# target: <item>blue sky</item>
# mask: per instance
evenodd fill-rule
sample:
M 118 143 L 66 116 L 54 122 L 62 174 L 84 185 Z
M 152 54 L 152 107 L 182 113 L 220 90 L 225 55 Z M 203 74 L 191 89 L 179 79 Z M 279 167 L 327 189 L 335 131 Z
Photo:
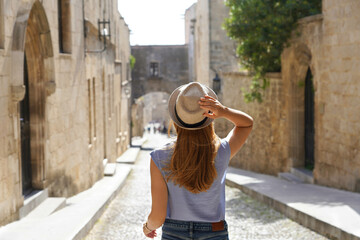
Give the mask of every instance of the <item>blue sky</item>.
M 130 40 L 131 45 L 162 45 L 185 44 L 185 27 L 184 18 L 185 10 L 191 6 L 192 4 L 197 2 L 197 0 L 118 0 L 119 11 L 124 18 L 131 31 Z

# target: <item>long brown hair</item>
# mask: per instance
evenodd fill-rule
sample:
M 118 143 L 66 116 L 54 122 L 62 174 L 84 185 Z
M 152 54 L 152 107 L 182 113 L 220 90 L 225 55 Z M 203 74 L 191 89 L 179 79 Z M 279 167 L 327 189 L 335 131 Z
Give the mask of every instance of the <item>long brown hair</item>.
M 192 193 L 196 193 L 203 192 L 209 189 L 217 175 L 214 161 L 219 147 L 219 140 L 216 134 L 215 135 L 213 124 L 211 124 L 203 129 L 195 130 L 188 130 L 181 128 L 174 124 L 177 134 L 177 140 L 174 147 L 174 151 L 172 155 L 170 163 L 163 168 L 168 173 L 166 179 L 168 181 L 172 180 L 175 184 L 185 188 Z

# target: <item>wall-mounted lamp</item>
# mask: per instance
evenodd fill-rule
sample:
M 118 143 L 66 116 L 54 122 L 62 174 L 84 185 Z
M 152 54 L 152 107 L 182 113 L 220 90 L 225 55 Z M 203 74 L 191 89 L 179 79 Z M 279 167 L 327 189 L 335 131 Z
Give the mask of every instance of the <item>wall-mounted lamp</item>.
M 108 36 L 110 40 L 111 35 L 110 20 L 104 20 L 104 18 L 101 22 L 99 18 L 98 23 L 98 32 L 99 40 L 101 40 L 102 39 L 104 43 L 104 51 L 106 48 L 106 40 Z
M 105 43 L 106 42 L 106 38 L 109 37 L 110 39 L 111 34 L 110 29 L 111 31 L 110 26 L 110 21 L 108 20 L 102 20 L 101 22 L 99 18 L 98 23 L 99 39 L 100 41 L 102 37 Z
M 220 91 L 221 89 L 221 80 L 218 75 L 218 74 L 217 72 L 214 79 L 213 77 L 213 89 L 217 95 Z
M 103 49 L 99 50 L 87 50 L 85 47 L 86 52 L 89 53 L 100 53 L 105 51 L 107 47 L 107 38 L 111 39 L 111 35 L 110 20 L 102 20 L 98 19 L 98 37 L 101 42 L 102 39 L 103 43 Z M 86 21 L 88 20 L 84 20 L 85 22 L 85 37 L 87 36 L 86 31 Z
M 129 99 L 131 96 L 131 88 L 130 84 L 126 84 L 123 88 L 123 93 L 125 97 Z

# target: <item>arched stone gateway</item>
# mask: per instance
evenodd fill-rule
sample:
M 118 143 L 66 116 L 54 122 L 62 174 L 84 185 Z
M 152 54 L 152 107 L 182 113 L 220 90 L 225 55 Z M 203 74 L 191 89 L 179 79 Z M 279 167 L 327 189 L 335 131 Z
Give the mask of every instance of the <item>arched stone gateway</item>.
M 12 87 L 15 89 L 25 85 L 26 93 L 25 98 L 19 98 L 20 102 L 20 130 L 22 141 L 20 150 L 22 162 L 21 164 L 23 185 L 30 181 L 27 187 L 23 186 L 23 194 L 30 188 L 41 189 L 45 188 L 46 182 L 45 149 L 46 137 L 46 98 L 55 91 L 53 50 L 50 32 L 50 29 L 45 11 L 41 3 L 38 1 L 22 1 L 14 25 L 11 57 L 12 69 Z M 19 109 L 16 105 L 14 109 Z
M 314 129 L 314 119 L 310 122 L 305 120 L 305 112 L 306 112 L 307 117 L 309 112 L 313 112 L 314 102 L 314 95 L 312 95 L 312 100 L 305 96 L 305 90 L 308 90 L 305 85 L 312 81 L 312 76 L 316 74 L 311 62 L 311 52 L 305 44 L 295 44 L 295 45 L 285 50 L 282 55 L 282 72 L 284 87 L 286 110 L 289 121 L 287 121 L 288 136 L 288 154 L 289 158 L 288 166 L 293 167 L 305 167 L 305 157 L 311 155 L 311 151 L 314 151 L 314 143 L 309 143 L 309 136 L 315 132 L 311 133 L 311 129 Z M 312 142 L 314 139 L 314 135 L 312 135 Z M 313 86 L 309 86 L 313 90 Z M 313 107 L 309 111 L 309 107 Z
M 135 100 L 132 106 L 132 136 L 142 136 L 144 129 L 146 130 L 150 125 L 160 127 L 160 132 L 165 133 L 164 129 L 169 127 L 169 123 L 170 117 L 168 113 L 168 102 L 169 94 L 166 92 L 151 92 L 146 94 Z
M 138 136 L 142 135 L 143 130 L 149 122 L 154 122 L 158 123 L 162 126 L 168 126 L 169 118 L 166 111 L 168 96 L 178 87 L 189 82 L 188 45 L 166 45 L 162 46 L 150 45 L 148 46 L 133 46 L 131 49 L 132 54 L 135 58 L 136 62 L 132 71 L 132 136 Z
M 151 45 L 149 46 L 133 46 L 131 49 L 132 55 L 135 57 L 136 61 L 134 68 L 132 71 L 132 97 L 134 100 L 151 92 L 165 92 L 169 94 L 179 86 L 189 82 L 188 47 L 187 45 L 161 45 L 157 46 Z

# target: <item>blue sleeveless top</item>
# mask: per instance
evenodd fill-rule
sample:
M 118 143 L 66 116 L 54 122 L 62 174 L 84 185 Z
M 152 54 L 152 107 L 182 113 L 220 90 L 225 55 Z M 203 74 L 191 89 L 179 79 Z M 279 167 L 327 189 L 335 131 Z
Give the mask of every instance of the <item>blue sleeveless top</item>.
M 211 186 L 206 192 L 202 192 L 195 194 L 175 184 L 171 181 L 167 182 L 168 194 L 167 214 L 166 218 L 170 219 L 186 221 L 211 222 L 217 222 L 225 219 L 225 177 L 230 158 L 230 147 L 228 141 L 222 138 L 215 161 L 215 167 L 217 171 L 217 177 Z M 155 150 L 150 153 L 152 159 L 164 177 L 166 174 L 162 169 L 171 159 L 174 143 L 169 143 L 164 148 Z

